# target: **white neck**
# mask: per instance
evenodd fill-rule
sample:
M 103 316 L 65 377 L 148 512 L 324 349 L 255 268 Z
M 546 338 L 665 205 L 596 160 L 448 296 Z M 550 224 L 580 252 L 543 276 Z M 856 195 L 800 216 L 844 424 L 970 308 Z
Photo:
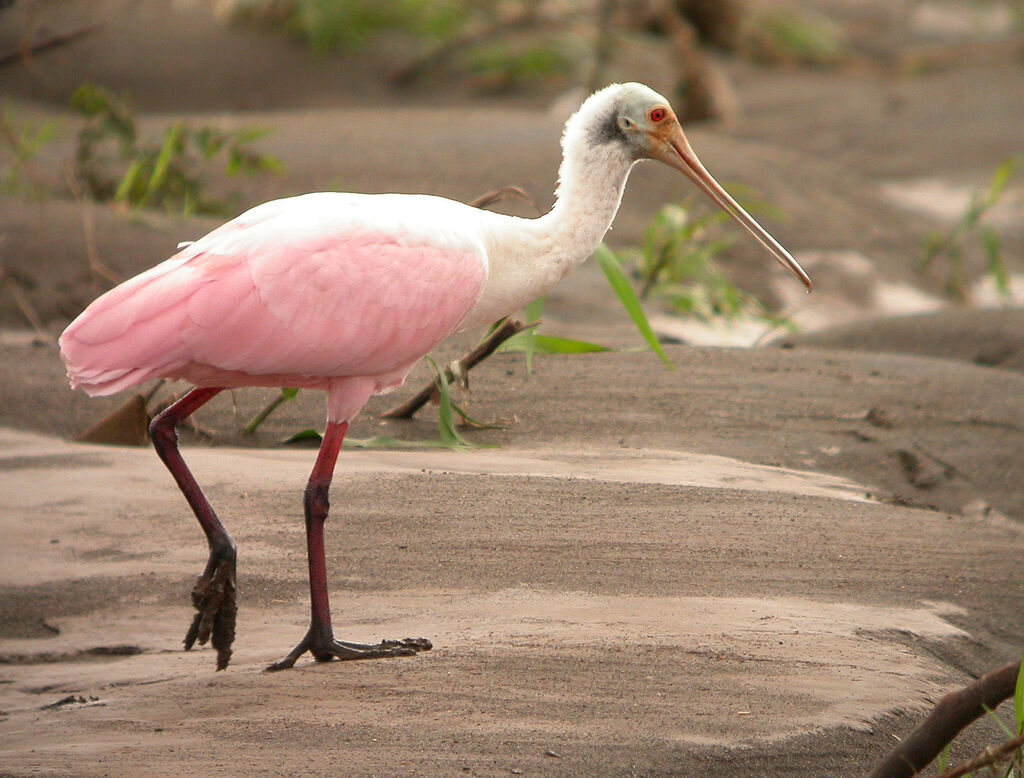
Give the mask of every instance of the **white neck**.
M 634 162 L 626 157 L 619 147 L 607 145 L 603 146 L 583 146 L 567 149 L 559 170 L 559 184 L 554 205 L 549 212 L 535 221 L 535 233 L 547 243 L 544 264 L 563 265 L 562 277 L 589 257 L 599 244 L 610 227 L 619 207 L 628 175 Z
M 634 161 L 619 144 L 591 142 L 586 133 L 593 124 L 593 116 L 584 115 L 586 105 L 567 125 L 563 143 L 564 155 L 559 171 L 559 182 L 554 207 L 542 217 L 531 220 L 490 214 L 485 227 L 485 240 L 488 246 L 489 276 L 481 298 L 463 325 L 467 327 L 489 323 L 513 312 L 548 292 L 573 269 L 584 262 L 600 243 L 616 215 L 628 175 Z

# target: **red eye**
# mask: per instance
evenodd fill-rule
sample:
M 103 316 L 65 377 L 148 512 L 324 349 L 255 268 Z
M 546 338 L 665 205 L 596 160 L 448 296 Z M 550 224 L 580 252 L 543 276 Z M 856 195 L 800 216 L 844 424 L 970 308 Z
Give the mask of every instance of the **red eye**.
M 666 109 L 661 107 L 655 107 L 649 113 L 649 118 L 653 123 L 658 123 L 664 120 L 667 115 Z

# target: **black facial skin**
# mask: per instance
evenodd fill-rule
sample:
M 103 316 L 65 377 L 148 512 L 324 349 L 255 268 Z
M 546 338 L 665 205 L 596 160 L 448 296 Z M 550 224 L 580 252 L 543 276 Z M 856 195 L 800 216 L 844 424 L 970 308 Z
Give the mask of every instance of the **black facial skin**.
M 619 112 L 619 106 L 615 105 L 603 119 L 595 124 L 588 139 L 592 145 L 603 145 L 608 143 L 617 142 L 628 147 L 629 143 L 628 139 L 621 127 L 618 120 Z

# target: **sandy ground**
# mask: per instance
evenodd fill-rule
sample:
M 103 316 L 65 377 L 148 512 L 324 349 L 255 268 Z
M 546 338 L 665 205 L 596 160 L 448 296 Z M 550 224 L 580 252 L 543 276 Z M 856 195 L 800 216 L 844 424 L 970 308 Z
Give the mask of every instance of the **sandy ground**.
M 290 673 L 264 674 L 305 630 L 307 592 L 300 496 L 314 451 L 279 444 L 291 432 L 323 423 L 322 397 L 307 392 L 278 411 L 252 439 L 236 431 L 274 392 L 249 391 L 218 397 L 196 420 L 214 439 L 185 435 L 186 456 L 239 545 L 240 625 L 232 665 L 216 674 L 211 651 L 181 652 L 190 589 L 206 558 L 199 531 L 158 459 L 147 449 L 69 442 L 126 397 L 92 401 L 67 389 L 56 353 L 31 332 L 6 289 L 0 314 L 0 775 L 321 775 L 343 769 L 352 775 L 509 775 L 848 776 L 866 773 L 944 692 L 1019 654 L 1023 643 L 1024 312 L 953 307 L 941 298 L 942 277 L 914 270 L 924 235 L 948 225 L 998 162 L 1020 150 L 1024 73 L 1017 58 L 987 54 L 917 75 L 861 66 L 832 72 L 728 66 L 745 110 L 742 123 L 693 128 L 692 143 L 719 178 L 757 186 L 787 217 L 769 226 L 811 269 L 819 290 L 808 299 L 742 239 L 726 259 L 729 270 L 802 326 L 799 334 L 679 324 L 651 306 L 660 333 L 692 345 L 670 345 L 671 372 L 644 350 L 540 359 L 528 381 L 520 357 L 500 354 L 474 370 L 468 406 L 475 417 L 502 427 L 465 433 L 480 449 L 345 449 L 339 461 L 326 542 L 336 630 L 345 639 L 428 636 L 435 649 L 411 659 L 324 665 L 305 659 Z M 174 119 L 276 128 L 265 147 L 286 161 L 286 176 L 238 182 L 243 204 L 312 189 L 427 191 L 464 199 L 512 182 L 549 204 L 561 121 L 554 91 L 480 101 L 463 84 L 448 94 L 432 82 L 404 95 L 387 90 L 374 57 L 362 69 L 305 58 L 287 41 L 211 26 L 204 17 L 113 1 L 69 4 L 68 20 L 106 14 L 103 32 L 36 63 L 36 72 L 0 71 L 3 94 L 23 110 L 58 121 L 65 133 L 37 162 L 49 177 L 73 145 L 75 123 L 60 106 L 83 76 L 136 92 L 144 126 L 156 130 Z M 49 329 L 57 330 L 102 288 L 89 271 L 83 230 L 93 229 L 98 256 L 121 276 L 149 266 L 216 222 L 5 196 L 0 213 L 3 263 Z M 634 346 L 638 339 L 594 268 L 584 268 L 550 296 L 543 326 L 550 333 Z M 634 243 L 657 206 L 688 193 L 685 183 L 651 166 L 634 174 L 611 241 Z M 353 437 L 433 438 L 437 413 L 428 407 L 414 422 L 383 422 L 374 417 L 396 398 L 377 398 L 353 428 Z M 1021 202 L 1013 193 L 997 217 L 1009 263 L 1021 261 Z M 964 759 L 1000 735 L 983 724 L 954 747 Z M 968 282 L 984 300 L 981 265 L 969 265 Z M 768 345 L 752 350 L 693 345 L 755 341 Z M 446 360 L 473 341 L 468 333 L 441 350 Z M 648 63 L 621 76 L 658 82 Z M 907 42 L 871 38 L 894 57 Z

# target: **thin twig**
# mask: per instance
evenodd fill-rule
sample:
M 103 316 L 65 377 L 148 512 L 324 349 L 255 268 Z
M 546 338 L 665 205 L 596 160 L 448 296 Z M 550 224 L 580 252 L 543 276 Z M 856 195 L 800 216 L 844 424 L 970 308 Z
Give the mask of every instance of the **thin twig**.
M 501 200 L 513 197 L 523 200 L 531 206 L 535 212 L 539 213 L 539 209 L 536 203 L 530 195 L 521 188 L 514 186 L 504 186 L 499 189 L 486 193 L 468 202 L 467 204 L 474 207 L 483 209 L 488 207 Z
M 54 336 L 46 330 L 36 310 L 15 279 L 6 269 L 5 265 L 0 261 L 0 280 L 9 291 L 18 307 L 29 323 L 39 336 L 52 348 L 57 348 Z
M 83 229 L 89 266 L 93 274 L 109 282 L 114 286 L 118 285 L 123 279 L 100 260 L 96 246 L 93 212 L 92 209 L 93 201 L 83 193 L 69 166 L 65 165 L 62 169 L 63 174 L 68 187 L 76 201 L 80 203 Z
M 1000 745 L 987 747 L 982 753 L 973 759 L 941 774 L 937 778 L 958 778 L 969 774 L 983 767 L 997 764 L 1018 749 L 1024 747 L 1024 734 Z
M 456 363 L 458 371 L 453 371 L 449 366 L 445 371 L 446 378 L 450 383 L 454 378 L 454 372 L 464 375 L 473 367 L 491 355 L 499 345 L 523 329 L 525 324 L 515 320 L 507 319 L 473 349 Z M 438 395 L 437 383 L 432 380 L 409 400 L 381 414 L 379 418 L 394 418 L 409 419 L 424 405 Z
M 31 43 L 26 42 L 17 49 L 0 55 L 0 68 L 21 61 L 29 59 L 32 55 L 68 44 L 93 33 L 103 28 L 104 24 L 93 24 L 64 33 L 60 33 Z
M 936 705 L 931 714 L 870 772 L 869 778 L 911 778 L 931 763 L 962 729 L 989 710 L 995 709 L 1001 702 L 1013 695 L 1021 663 L 1012 662 L 993 671 L 960 690 L 945 695 Z

